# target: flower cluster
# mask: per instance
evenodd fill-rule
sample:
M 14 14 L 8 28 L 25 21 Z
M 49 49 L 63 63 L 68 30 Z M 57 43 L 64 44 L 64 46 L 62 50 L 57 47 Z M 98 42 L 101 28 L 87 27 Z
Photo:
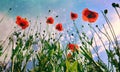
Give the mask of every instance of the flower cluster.
M 98 13 L 94 11 L 92 11 L 87 8 L 85 8 L 82 12 L 82 18 L 83 20 L 88 22 L 91 23 L 95 22 L 98 18 Z M 22 29 L 26 29 L 29 25 L 29 22 L 25 19 L 27 18 L 23 18 L 19 16 L 17 16 L 16 19 L 16 24 L 22 28 Z M 78 14 L 73 12 L 72 13 L 71 11 L 70 16 L 72 20 L 76 20 L 78 18 Z M 46 23 L 49 24 L 54 24 L 54 18 L 51 16 L 47 18 Z M 62 23 L 58 23 L 58 25 L 57 23 L 55 29 L 59 31 L 63 31 L 63 28 Z
M 55 29 L 59 31 L 63 31 L 63 28 L 62 23 L 58 23 L 57 25 L 56 23 Z M 50 16 L 50 17 L 47 18 L 46 23 L 49 24 L 54 24 L 54 18 Z

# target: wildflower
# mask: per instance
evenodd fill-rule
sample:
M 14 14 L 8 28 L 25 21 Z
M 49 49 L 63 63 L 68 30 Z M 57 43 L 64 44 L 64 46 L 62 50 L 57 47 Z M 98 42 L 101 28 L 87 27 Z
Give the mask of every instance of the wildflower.
M 63 31 L 63 28 L 62 23 L 58 23 L 55 28 L 57 29 L 55 30 L 62 31 Z
M 53 24 L 54 22 L 54 21 L 53 17 L 48 17 L 46 23 L 49 24 Z
M 17 16 L 16 19 L 16 24 L 22 28 L 22 29 L 26 29 L 29 25 L 28 20 L 27 22 L 26 18 L 23 18 L 19 16 Z
M 76 13 L 71 12 L 71 18 L 72 20 L 76 20 L 78 18 L 78 14 Z
M 68 44 L 68 48 L 73 52 L 77 49 L 79 48 L 77 44 Z
M 87 21 L 91 23 L 95 22 L 98 18 L 98 13 L 90 10 L 87 8 L 85 8 L 82 12 L 82 19 L 85 21 Z
M 67 58 L 71 58 L 72 56 L 70 52 L 67 54 Z

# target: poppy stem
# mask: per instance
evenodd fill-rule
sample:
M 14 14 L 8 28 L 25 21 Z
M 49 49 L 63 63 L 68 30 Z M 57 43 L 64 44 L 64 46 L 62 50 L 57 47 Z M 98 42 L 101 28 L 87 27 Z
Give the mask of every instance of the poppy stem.
M 106 37 L 109 42 L 109 52 L 111 49 L 110 50 L 111 44 L 111 42 L 114 47 L 114 44 L 111 39 L 111 38 L 106 30 L 105 26 L 103 24 L 103 27 L 105 31 L 105 33 L 101 31 L 99 27 L 97 27 L 100 32 Z M 108 60 L 108 68 L 110 68 L 110 63 Z M 109 60 L 109 58 L 107 59 Z
M 14 29 L 12 29 L 9 33 L 7 37 L 5 38 L 6 39 L 0 42 L 1 44 L 0 45 L 4 45 L 7 40 L 10 36 L 12 32 Z M 5 48 L 5 50 L 6 50 L 6 49 Z
M 4 16 L 0 19 L 0 23 L 4 20 L 5 16 Z
M 82 40 L 81 36 L 79 35 L 79 31 L 76 25 L 75 24 L 75 20 L 73 20 L 73 24 L 76 30 L 80 40 Z
M 61 34 L 58 39 L 55 43 L 55 44 L 59 41 L 62 36 L 62 34 Z
M 111 23 L 105 14 L 102 12 L 103 15 L 109 27 L 111 33 L 113 37 L 114 41 L 116 45 L 117 47 L 118 45 L 118 43 L 117 38 L 115 32 Z
M 109 51 L 110 49 L 111 42 L 114 47 L 114 44 L 111 39 L 107 31 L 106 35 L 105 33 L 101 31 L 99 27 L 96 28 L 108 39 L 109 43 Z M 104 26 L 105 31 L 106 33 L 106 30 Z
M 108 52 L 108 51 L 103 41 L 99 35 L 93 27 L 89 24 L 87 24 L 91 27 L 89 28 L 92 28 L 94 32 L 95 32 L 102 43 L 102 44 L 104 47 L 106 52 Z M 108 65 L 109 63 L 109 57 L 107 53 L 108 59 Z
M 103 62 L 99 55 L 98 50 L 97 51 L 98 47 L 96 41 L 94 37 L 94 35 L 91 29 L 90 30 L 93 37 L 93 41 L 94 39 L 96 50 L 91 44 L 91 46 L 97 55 L 98 59 L 99 60 Z
M 3 45 L 10 36 L 11 34 L 14 30 L 13 28 L 9 33 L 5 40 L 3 40 L 3 41 L 0 45 Z
M 7 14 L 3 16 L 0 20 L 0 24 L 2 22 L 7 15 L 9 15 L 9 13 L 11 10 L 11 8 L 10 8 L 7 13 Z
M 115 10 L 120 20 L 120 15 L 116 7 L 114 7 Z
M 14 60 L 15 56 L 11 59 L 12 63 L 11 61 L 12 65 L 11 64 L 12 68 L 11 66 L 11 72 L 14 72 Z M 11 39 L 12 45 L 12 50 L 14 50 L 14 44 L 13 39 Z
M 103 41 L 95 29 L 89 24 L 88 24 L 91 29 L 95 32 L 102 43 L 105 49 L 106 51 L 107 49 Z
M 116 36 L 115 32 L 111 23 L 105 14 L 102 12 L 103 16 L 104 16 L 107 23 L 109 27 L 113 37 L 115 45 L 115 47 L 113 47 L 115 51 L 115 52 L 117 55 L 119 60 L 119 64 L 120 64 L 120 47 Z M 119 66 L 120 65 L 118 65 L 118 66 Z
M 49 39 L 50 37 L 49 26 L 49 24 L 47 24 L 47 30 Z
M 77 33 L 81 41 L 82 40 L 83 41 L 80 35 L 79 36 L 79 31 L 76 26 L 75 23 L 74 19 L 73 22 L 73 23 L 77 31 Z M 97 55 L 100 60 L 101 61 L 102 61 L 100 57 L 99 56 L 99 55 L 96 51 L 93 46 L 89 44 L 94 50 L 97 54 Z M 84 40 L 88 43 L 85 38 Z M 95 62 L 95 64 L 96 64 L 96 63 Z

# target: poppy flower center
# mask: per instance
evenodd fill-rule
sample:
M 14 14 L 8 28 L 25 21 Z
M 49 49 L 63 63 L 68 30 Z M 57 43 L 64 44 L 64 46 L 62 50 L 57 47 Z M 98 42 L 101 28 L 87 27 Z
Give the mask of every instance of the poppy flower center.
M 70 16 L 75 17 L 75 15 L 73 14 Z
M 60 29 L 60 26 L 56 27 L 59 29 Z
M 49 22 L 51 23 L 53 21 L 49 20 L 46 22 L 50 23 Z
M 20 26 L 25 26 L 25 24 L 24 23 L 20 23 Z
M 86 17 L 90 18 L 94 17 L 90 14 Z
M 95 17 L 94 13 L 90 12 L 87 17 L 90 18 L 94 18 Z
M 56 29 L 61 30 L 61 27 L 59 26 L 56 27 L 58 28 Z

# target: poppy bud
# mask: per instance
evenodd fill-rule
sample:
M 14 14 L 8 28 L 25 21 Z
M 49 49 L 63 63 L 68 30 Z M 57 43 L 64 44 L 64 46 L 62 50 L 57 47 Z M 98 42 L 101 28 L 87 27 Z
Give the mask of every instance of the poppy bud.
M 98 25 L 95 26 L 98 27 Z
M 113 5 L 111 6 L 116 7 L 116 4 L 114 3 L 111 4 Z
M 108 12 L 107 8 L 106 10 L 105 8 L 104 13 L 107 14 Z
M 116 7 L 120 7 L 119 4 L 116 4 Z

